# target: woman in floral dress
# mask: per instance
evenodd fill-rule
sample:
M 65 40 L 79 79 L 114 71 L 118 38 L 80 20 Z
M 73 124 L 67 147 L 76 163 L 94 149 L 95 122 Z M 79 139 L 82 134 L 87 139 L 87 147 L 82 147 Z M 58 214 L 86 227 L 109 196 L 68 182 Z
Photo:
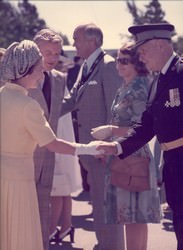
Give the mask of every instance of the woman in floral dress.
M 126 233 L 126 242 L 127 250 L 147 250 L 147 238 L 148 232 L 147 223 L 160 223 L 160 210 L 159 195 L 157 185 L 157 175 L 154 161 L 148 145 L 146 145 L 133 154 L 138 155 L 148 155 L 150 159 L 149 169 L 150 175 L 150 182 L 151 190 L 140 192 L 130 192 L 121 188 L 118 188 L 110 184 L 110 166 L 107 167 L 105 198 L 106 223 L 120 223 L 125 225 Z M 122 128 L 127 129 L 136 123 L 140 122 L 142 113 L 145 109 L 150 85 L 150 78 L 148 73 L 143 64 L 139 61 L 138 56 L 133 48 L 133 44 L 129 43 L 125 43 L 118 52 L 118 56 L 116 60 L 116 66 L 120 76 L 122 77 L 122 84 L 118 91 L 111 107 L 112 117 L 111 125 L 94 128 L 92 132 L 93 136 L 98 139 L 106 139 L 106 137 L 115 138 L 119 136 Z

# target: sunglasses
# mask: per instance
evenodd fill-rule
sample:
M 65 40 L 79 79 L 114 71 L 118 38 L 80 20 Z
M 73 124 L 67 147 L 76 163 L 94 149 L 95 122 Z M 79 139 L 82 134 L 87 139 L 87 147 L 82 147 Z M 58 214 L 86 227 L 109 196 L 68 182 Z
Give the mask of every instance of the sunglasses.
M 131 64 L 132 62 L 130 58 L 121 58 L 117 57 L 116 59 L 116 63 L 120 64 L 125 65 Z

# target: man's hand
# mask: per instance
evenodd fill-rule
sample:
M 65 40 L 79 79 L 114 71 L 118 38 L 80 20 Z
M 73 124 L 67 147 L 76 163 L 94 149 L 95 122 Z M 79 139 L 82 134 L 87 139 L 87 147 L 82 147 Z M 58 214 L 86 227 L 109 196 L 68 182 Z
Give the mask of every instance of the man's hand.
M 118 152 L 116 142 L 108 142 L 100 141 L 99 145 L 96 147 L 96 150 L 99 150 L 102 154 L 107 155 L 117 155 Z

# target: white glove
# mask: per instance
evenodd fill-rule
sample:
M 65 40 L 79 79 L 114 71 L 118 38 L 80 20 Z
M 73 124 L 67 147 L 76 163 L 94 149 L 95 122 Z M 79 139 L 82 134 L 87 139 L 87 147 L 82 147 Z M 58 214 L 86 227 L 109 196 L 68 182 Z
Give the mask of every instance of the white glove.
M 97 128 L 92 128 L 91 133 L 91 134 L 94 138 L 99 140 L 103 140 L 111 136 L 112 136 L 112 125 L 102 125 L 104 126 L 95 127 Z
M 98 150 L 96 149 L 97 147 L 100 143 L 99 141 L 93 141 L 87 144 L 78 144 L 80 143 L 75 144 L 76 149 L 75 151 L 75 155 L 100 155 L 104 153 L 104 150 Z

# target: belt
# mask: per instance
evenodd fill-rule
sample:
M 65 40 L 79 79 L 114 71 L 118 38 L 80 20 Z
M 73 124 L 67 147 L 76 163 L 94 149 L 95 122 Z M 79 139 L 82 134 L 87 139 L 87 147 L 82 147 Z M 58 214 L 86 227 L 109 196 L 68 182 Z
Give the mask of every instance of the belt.
M 161 143 L 160 146 L 161 146 L 161 150 L 166 151 L 168 151 L 179 147 L 183 146 L 183 136 L 182 138 L 176 139 L 176 140 L 165 143 Z

